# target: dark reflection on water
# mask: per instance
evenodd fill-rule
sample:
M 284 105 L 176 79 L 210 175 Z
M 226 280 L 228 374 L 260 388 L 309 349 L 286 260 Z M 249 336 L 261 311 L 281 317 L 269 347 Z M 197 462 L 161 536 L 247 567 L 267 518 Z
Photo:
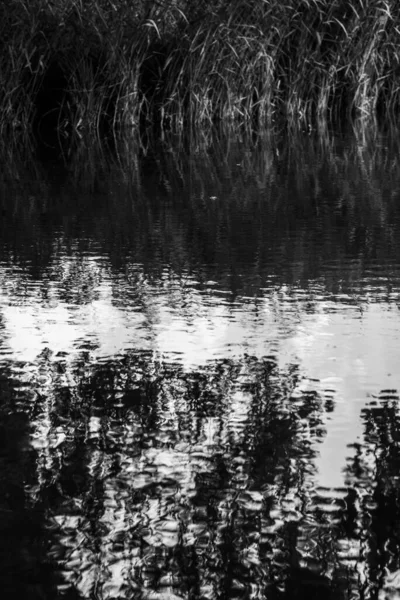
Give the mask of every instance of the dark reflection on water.
M 0 586 L 4 598 L 173 599 L 382 599 L 400 594 L 399 387 L 400 185 L 400 156 L 396 138 L 360 129 L 347 136 L 314 136 L 218 141 L 144 149 L 118 148 L 112 158 L 79 147 L 66 167 L 31 162 L 5 164 L 0 185 L 0 394 Z

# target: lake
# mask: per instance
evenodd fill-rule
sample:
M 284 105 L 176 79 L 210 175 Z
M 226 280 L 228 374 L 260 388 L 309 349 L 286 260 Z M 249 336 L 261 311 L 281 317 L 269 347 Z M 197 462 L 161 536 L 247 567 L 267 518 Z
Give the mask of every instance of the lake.
M 144 146 L 124 140 L 107 149 L 79 145 L 62 161 L 51 148 L 42 156 L 4 161 L 0 183 L 0 583 L 4 598 L 134 600 L 379 599 L 400 597 L 400 148 L 398 135 L 358 124 L 346 131 L 313 131 L 157 140 Z

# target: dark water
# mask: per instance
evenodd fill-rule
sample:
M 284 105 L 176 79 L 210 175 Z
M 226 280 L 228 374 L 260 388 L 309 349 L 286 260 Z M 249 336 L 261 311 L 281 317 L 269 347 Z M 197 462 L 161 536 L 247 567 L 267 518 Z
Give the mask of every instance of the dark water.
M 400 150 L 397 136 L 360 129 L 345 135 L 314 134 L 160 143 L 149 148 L 119 147 L 111 154 L 79 147 L 64 166 L 28 160 L 4 163 L 0 185 L 0 598 L 135 600 L 383 599 L 400 597 Z

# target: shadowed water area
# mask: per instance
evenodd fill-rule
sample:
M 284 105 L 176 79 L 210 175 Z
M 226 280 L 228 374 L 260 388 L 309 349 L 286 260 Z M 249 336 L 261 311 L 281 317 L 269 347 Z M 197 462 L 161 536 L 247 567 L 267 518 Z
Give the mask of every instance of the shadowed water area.
M 78 147 L 65 163 L 25 160 L 4 163 L 0 183 L 0 583 L 1 598 L 117 600 L 196 600 L 385 599 L 400 595 L 400 154 L 399 137 L 361 128 L 344 134 L 324 133 L 162 142 L 143 148 L 123 144 L 109 152 Z

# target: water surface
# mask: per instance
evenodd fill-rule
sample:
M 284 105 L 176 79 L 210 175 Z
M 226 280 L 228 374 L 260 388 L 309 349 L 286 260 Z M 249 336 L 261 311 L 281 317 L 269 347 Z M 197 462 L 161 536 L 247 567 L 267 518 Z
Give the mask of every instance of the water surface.
M 5 164 L 0 185 L 0 386 L 2 401 L 0 408 L 0 584 L 6 597 L 136 599 L 386 598 L 400 589 L 399 419 L 400 157 L 396 137 L 362 129 L 342 134 L 304 134 L 162 143 L 143 149 L 123 147 L 107 155 L 79 147 L 65 166 L 47 163 Z

